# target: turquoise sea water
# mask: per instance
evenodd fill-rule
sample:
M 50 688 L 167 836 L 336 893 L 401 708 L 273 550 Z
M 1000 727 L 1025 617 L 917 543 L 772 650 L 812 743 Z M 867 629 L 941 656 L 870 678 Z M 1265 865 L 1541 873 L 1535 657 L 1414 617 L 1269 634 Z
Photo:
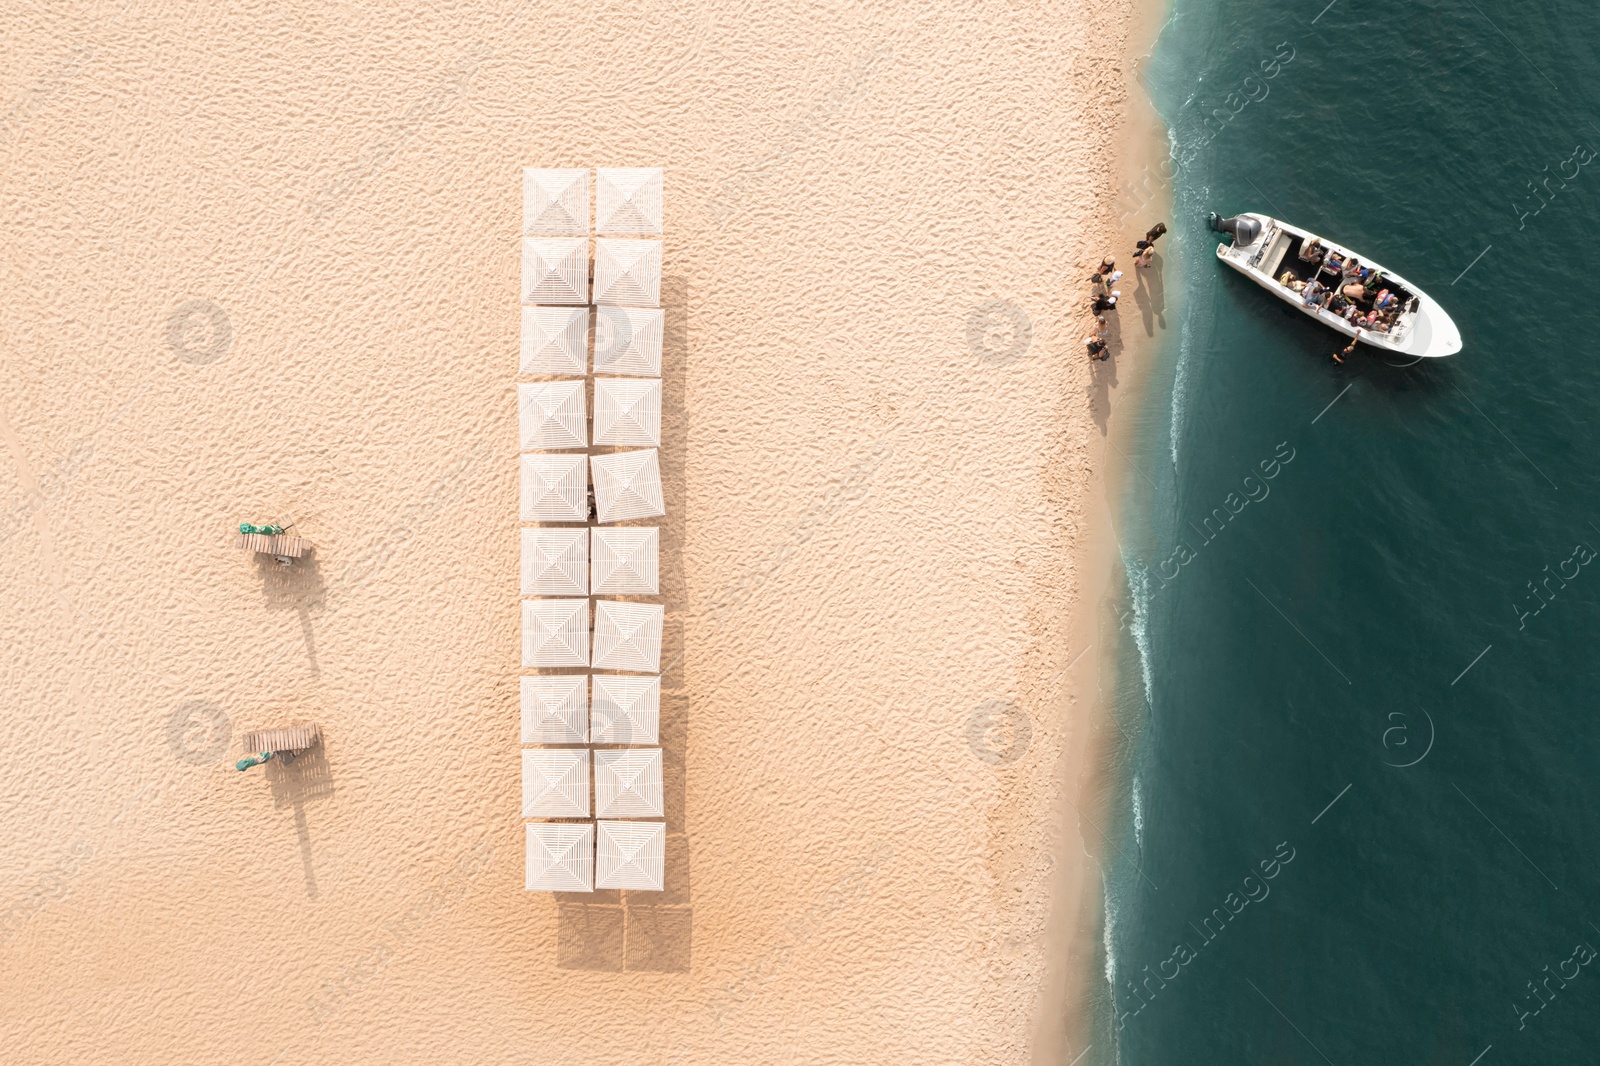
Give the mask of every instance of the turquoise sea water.
M 1127 576 L 1118 714 L 1126 745 L 1119 862 L 1108 879 L 1105 979 L 1090 1061 L 1143 1064 L 1568 1063 L 1600 1061 L 1600 800 L 1593 785 L 1600 771 L 1600 443 L 1593 428 L 1600 388 L 1600 6 L 1592 0 L 1409 0 L 1405 1 L 1178 0 L 1145 75 L 1172 132 L 1176 169 L 1166 271 L 1181 288 L 1179 337 L 1154 368 L 1155 396 L 1139 417 L 1120 535 Z M 1341 367 L 1329 355 L 1344 343 L 1214 260 L 1209 211 L 1277 214 L 1386 263 L 1442 302 L 1464 334 L 1463 353 L 1436 363 L 1399 367 L 1366 349 Z

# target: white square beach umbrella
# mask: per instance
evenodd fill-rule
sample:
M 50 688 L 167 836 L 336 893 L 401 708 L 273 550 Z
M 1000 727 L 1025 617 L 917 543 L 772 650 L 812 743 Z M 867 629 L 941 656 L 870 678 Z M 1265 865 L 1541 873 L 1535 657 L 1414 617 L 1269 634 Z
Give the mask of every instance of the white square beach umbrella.
M 662 242 L 658 240 L 639 240 L 616 238 L 597 238 L 596 243 L 594 277 L 594 304 L 642 307 L 659 307 L 662 258 Z
M 622 750 L 595 750 L 594 757 L 595 813 L 600 818 L 663 817 L 662 752 L 660 748 L 631 748 Z
M 664 312 L 658 308 L 633 308 L 602 306 L 596 309 L 594 370 L 596 374 L 611 374 L 659 378 L 661 373 L 664 326 Z
M 588 168 L 576 169 L 523 168 L 524 208 L 523 206 L 523 236 L 589 236 L 589 172 Z
M 556 305 L 585 305 L 589 303 L 589 268 L 588 239 L 584 237 L 522 238 L 522 279 L 521 302 L 525 304 Z
M 592 527 L 591 532 L 591 589 L 594 594 L 645 595 L 659 595 L 658 564 L 659 529 L 655 527 L 628 527 L 606 528 Z
M 600 600 L 596 604 L 592 662 L 594 668 L 649 673 L 659 672 L 664 612 L 662 605 Z
M 589 615 L 587 599 L 531 599 L 522 601 L 522 666 L 527 667 L 585 667 L 589 665 Z
M 523 817 L 588 817 L 590 813 L 589 750 L 582 748 L 522 748 L 523 803 L 522 811 Z
M 591 725 L 591 742 L 598 744 L 655 744 L 659 742 L 660 677 L 656 676 L 635 676 L 596 674 L 592 676 L 593 694 Z
M 593 823 L 527 823 L 526 828 L 526 855 L 525 888 L 529 891 L 593 892 L 595 827 Z
M 535 383 L 521 383 L 517 385 L 520 447 L 523 451 L 534 450 L 579 448 L 588 446 L 584 381 L 552 381 Z
M 588 487 L 586 457 L 580 454 L 559 454 L 525 453 L 520 456 L 520 501 L 519 516 L 523 522 L 586 522 L 588 518 Z
M 596 190 L 596 217 L 597 233 L 608 235 L 660 234 L 662 230 L 663 168 L 598 168 Z
M 584 528 L 524 528 L 520 531 L 521 545 L 521 593 L 526 596 L 586 596 L 588 592 L 588 536 Z
M 594 441 L 595 445 L 657 447 L 661 444 L 661 383 L 659 378 L 596 378 L 594 384 Z
M 585 674 L 525 676 L 520 676 L 521 743 L 526 744 L 582 744 L 588 742 L 588 679 Z
M 656 449 L 590 456 L 589 461 L 594 483 L 598 521 L 604 523 L 661 516 L 665 511 Z
M 664 881 L 665 826 L 663 822 L 620 821 L 599 821 L 596 827 L 596 887 L 638 890 L 662 890 Z
M 540 374 L 582 376 L 587 372 L 590 315 L 588 307 L 522 307 L 521 312 L 521 350 L 518 371 L 523 374 Z

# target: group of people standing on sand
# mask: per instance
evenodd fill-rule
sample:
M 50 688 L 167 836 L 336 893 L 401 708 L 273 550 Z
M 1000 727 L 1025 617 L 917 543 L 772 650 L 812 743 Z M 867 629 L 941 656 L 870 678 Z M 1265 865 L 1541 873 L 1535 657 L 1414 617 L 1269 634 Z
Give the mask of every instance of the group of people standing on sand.
M 1293 271 L 1287 269 L 1279 279 L 1279 283 L 1299 294 L 1306 307 L 1335 314 L 1355 329 L 1358 341 L 1362 331 L 1388 333 L 1393 329 L 1402 310 L 1400 297 L 1384 286 L 1381 271 L 1362 266 L 1354 255 L 1346 257 L 1313 238 L 1299 253 L 1300 260 L 1316 267 L 1310 281 L 1300 281 Z M 1353 351 L 1356 342 L 1352 341 L 1351 345 L 1332 357 L 1339 362 Z
M 1091 290 L 1090 312 L 1095 318 L 1090 336 L 1084 339 L 1090 359 L 1096 361 L 1108 359 L 1110 355 L 1108 343 L 1104 337 L 1108 323 L 1104 313 L 1115 309 L 1122 293 L 1113 287 L 1123 276 L 1123 272 L 1116 269 L 1115 258 L 1106 256 L 1089 279 Z M 1166 224 L 1161 222 L 1152 227 L 1136 244 L 1134 261 L 1137 268 L 1149 267 L 1154 254 L 1156 239 L 1168 231 Z

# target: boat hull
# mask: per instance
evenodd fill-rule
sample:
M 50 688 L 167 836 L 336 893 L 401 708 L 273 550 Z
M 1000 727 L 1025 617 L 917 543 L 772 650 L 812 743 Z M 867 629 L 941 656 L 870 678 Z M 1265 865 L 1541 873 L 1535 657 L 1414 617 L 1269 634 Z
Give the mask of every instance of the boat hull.
M 1393 334 L 1359 329 L 1359 343 L 1379 350 L 1414 359 L 1447 357 L 1461 351 L 1461 336 L 1453 321 L 1438 303 L 1409 281 L 1364 255 L 1266 215 L 1246 213 L 1237 217 L 1252 219 L 1260 224 L 1260 232 L 1248 245 L 1219 244 L 1215 254 L 1222 261 L 1307 316 L 1348 337 L 1357 337 L 1358 329 L 1331 312 L 1307 306 L 1299 294 L 1276 281 L 1276 272 L 1294 238 L 1319 240 L 1327 248 L 1347 258 L 1353 256 L 1364 265 L 1380 271 L 1383 277 L 1410 292 L 1416 299 L 1415 309 L 1402 314 Z

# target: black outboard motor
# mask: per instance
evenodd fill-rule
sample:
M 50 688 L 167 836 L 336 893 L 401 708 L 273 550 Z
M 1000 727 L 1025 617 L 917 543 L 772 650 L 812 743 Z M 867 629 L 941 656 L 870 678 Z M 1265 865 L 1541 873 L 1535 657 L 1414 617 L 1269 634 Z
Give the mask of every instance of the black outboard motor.
M 1214 212 L 1208 216 L 1209 227 L 1214 231 L 1230 235 L 1236 247 L 1243 247 L 1254 243 L 1261 233 L 1261 223 L 1255 219 L 1243 217 L 1222 218 Z

